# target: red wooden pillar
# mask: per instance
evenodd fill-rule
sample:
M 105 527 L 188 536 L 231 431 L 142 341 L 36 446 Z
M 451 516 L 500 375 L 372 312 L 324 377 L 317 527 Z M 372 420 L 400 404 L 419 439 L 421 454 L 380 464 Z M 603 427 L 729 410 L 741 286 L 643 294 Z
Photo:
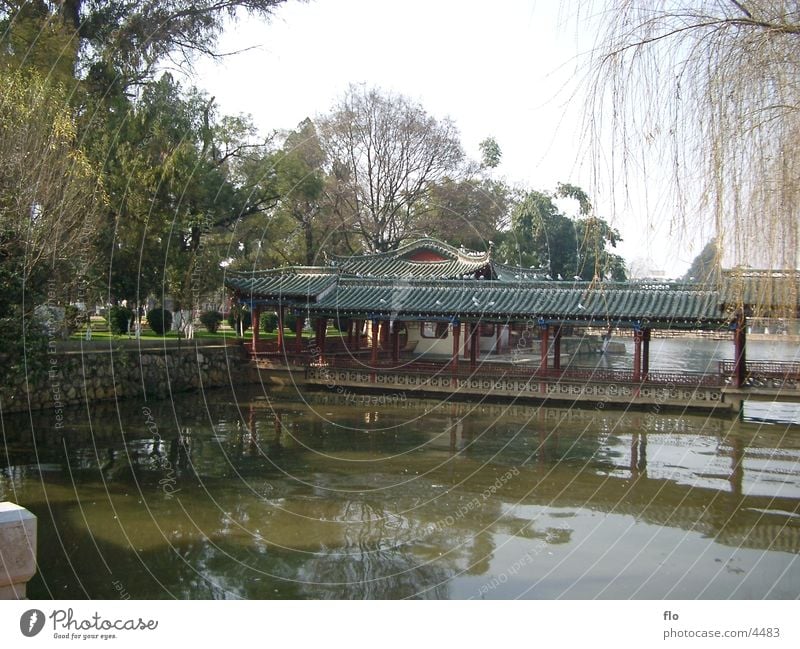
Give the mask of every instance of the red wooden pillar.
M 296 353 L 301 354 L 303 351 L 302 333 L 304 325 L 304 320 L 305 320 L 303 316 L 298 315 L 296 318 L 295 327 L 295 349 Z
M 347 339 L 347 344 L 348 348 L 350 347 L 353 341 L 353 332 L 354 322 L 351 318 L 348 322 Z
M 361 336 L 363 325 L 363 321 L 359 320 L 352 320 L 355 336 L 355 350 L 358 351 L 360 350 Z
M 540 369 L 546 371 L 548 367 L 549 336 L 549 325 L 545 324 L 540 326 L 540 354 L 541 358 L 540 365 Z
M 470 367 L 471 371 L 475 370 L 477 363 L 477 359 L 480 343 L 480 322 L 470 323 Z
M 327 326 L 327 318 L 317 318 L 316 321 L 315 341 L 318 351 L 319 363 L 322 364 L 325 362 L 325 341 Z
M 253 353 L 257 353 L 257 348 L 260 337 L 260 308 L 255 306 L 251 309 L 251 326 L 253 331 L 252 338 L 252 349 Z
M 383 320 L 380 326 L 382 335 L 381 336 L 381 348 L 384 350 L 390 350 L 390 330 L 389 321 Z
M 744 386 L 746 381 L 746 321 L 743 316 L 737 323 L 734 332 L 734 343 L 735 347 L 734 368 L 733 378 L 735 387 L 740 388 Z
M 457 322 L 452 324 L 453 340 L 452 365 L 453 376 L 457 376 L 458 370 L 460 347 L 460 335 L 461 327 L 460 323 Z
M 284 345 L 284 306 L 278 306 L 277 313 L 277 345 L 279 350 L 282 350 Z
M 494 351 L 495 354 L 498 355 L 501 353 L 502 341 L 502 334 L 503 328 L 500 323 L 495 323 L 495 329 L 496 339 Z
M 642 348 L 643 332 L 637 328 L 634 332 L 634 351 L 633 374 L 633 380 L 637 382 L 641 381 L 641 375 L 642 365 L 641 361 L 642 355 Z
M 399 324 L 396 320 L 395 322 L 391 323 L 391 338 L 392 360 L 396 365 L 399 361 L 400 343 L 399 328 L 400 330 Z
M 379 328 L 379 321 L 374 318 L 371 322 L 371 341 L 372 345 L 371 352 L 371 366 L 373 370 L 370 374 L 370 383 L 376 383 L 376 373 L 373 369 L 377 367 L 378 361 Z
M 643 330 L 642 358 L 641 363 L 642 370 L 641 372 L 643 381 L 648 381 L 649 365 L 649 348 L 651 337 L 651 329 L 648 328 Z
M 561 370 L 561 346 L 562 332 L 562 328 L 560 325 L 554 328 L 553 360 L 553 368 L 557 370 Z

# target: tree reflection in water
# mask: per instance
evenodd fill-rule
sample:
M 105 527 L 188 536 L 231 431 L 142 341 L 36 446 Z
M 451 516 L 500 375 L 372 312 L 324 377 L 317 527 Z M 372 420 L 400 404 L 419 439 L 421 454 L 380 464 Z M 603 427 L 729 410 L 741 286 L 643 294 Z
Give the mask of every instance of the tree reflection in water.
M 41 571 L 30 591 L 34 597 L 117 597 L 111 585 L 116 579 L 132 597 L 224 598 L 441 598 L 470 596 L 516 565 L 513 591 L 482 588 L 492 596 L 633 596 L 667 596 L 675 592 L 690 596 L 736 590 L 758 596 L 779 596 L 800 576 L 790 560 L 799 553 L 800 445 L 782 431 L 724 420 L 646 413 L 614 413 L 510 405 L 462 404 L 407 400 L 368 416 L 339 395 L 323 393 L 304 396 L 271 393 L 269 401 L 254 393 L 237 405 L 209 399 L 209 411 L 199 412 L 193 400 L 147 405 L 153 421 L 148 425 L 134 404 L 95 411 L 90 427 L 83 412 L 73 412 L 62 437 L 41 421 L 6 420 L 4 468 L 0 471 L 0 499 L 12 494 L 39 516 Z M 669 575 L 659 577 L 661 555 L 679 559 L 689 538 L 692 558 L 707 557 L 681 579 L 696 579 L 682 592 Z M 720 570 L 715 558 L 726 552 L 746 568 Z M 603 582 L 605 572 L 616 574 L 629 590 L 609 590 L 617 576 Z M 758 582 L 760 574 L 780 576 L 777 588 Z M 632 530 L 659 530 L 642 542 Z

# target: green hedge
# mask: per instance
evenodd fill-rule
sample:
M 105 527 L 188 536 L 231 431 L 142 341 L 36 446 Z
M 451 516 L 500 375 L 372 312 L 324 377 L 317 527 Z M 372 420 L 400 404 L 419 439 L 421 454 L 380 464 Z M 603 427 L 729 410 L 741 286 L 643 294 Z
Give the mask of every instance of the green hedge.
M 277 328 L 278 322 L 278 318 L 276 313 L 272 312 L 265 312 L 260 315 L 260 321 L 261 331 L 265 332 L 270 333 L 274 332 Z
M 106 319 L 108 323 L 111 333 L 117 335 L 128 333 L 130 323 L 133 318 L 133 311 L 127 307 L 119 306 L 112 306 Z
M 201 314 L 199 319 L 209 333 L 216 333 L 223 320 L 223 315 L 217 311 L 206 311 Z
M 156 334 L 161 335 L 170 330 L 172 325 L 172 313 L 164 309 L 156 308 L 148 311 L 147 316 L 148 323 L 150 327 Z

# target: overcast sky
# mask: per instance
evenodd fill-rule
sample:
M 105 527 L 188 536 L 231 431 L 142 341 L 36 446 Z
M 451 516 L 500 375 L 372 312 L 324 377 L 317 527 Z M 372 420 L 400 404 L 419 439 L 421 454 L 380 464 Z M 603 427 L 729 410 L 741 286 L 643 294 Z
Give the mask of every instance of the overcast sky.
M 582 87 L 584 55 L 594 41 L 594 31 L 575 17 L 576 3 L 562 3 L 555 0 L 496 0 L 490 3 L 467 0 L 405 0 L 401 2 L 366 0 L 313 0 L 307 3 L 290 2 L 279 8 L 271 22 L 239 21 L 226 32 L 220 45 L 223 52 L 253 48 L 225 59 L 222 63 L 199 61 L 196 83 L 215 96 L 222 113 L 249 113 L 262 132 L 294 128 L 301 120 L 328 112 L 350 83 L 364 83 L 410 96 L 436 117 L 450 117 L 459 128 L 466 153 L 478 160 L 478 142 L 492 135 L 502 147 L 503 161 L 495 174 L 513 184 L 532 189 L 553 190 L 558 182 L 571 182 L 592 191 L 599 216 L 612 218 L 625 240 L 618 251 L 631 263 L 665 271 L 671 276 L 682 274 L 704 243 L 702 235 L 689 242 L 671 237 L 656 187 L 635 187 L 636 208 L 617 203 L 612 211 L 610 191 L 593 185 L 582 136 L 584 99 Z

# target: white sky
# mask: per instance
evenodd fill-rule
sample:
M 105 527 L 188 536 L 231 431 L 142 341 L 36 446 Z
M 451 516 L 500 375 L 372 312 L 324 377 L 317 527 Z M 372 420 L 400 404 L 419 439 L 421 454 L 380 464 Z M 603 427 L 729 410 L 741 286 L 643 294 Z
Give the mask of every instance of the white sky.
M 628 261 L 675 276 L 682 274 L 709 237 L 699 237 L 683 246 L 669 236 L 668 220 L 655 214 L 659 202 L 654 188 L 632 188 L 642 205 L 635 210 L 618 204 L 612 211 L 609 192 L 594 188 L 586 155 L 580 154 L 584 101 L 579 85 L 581 54 L 591 46 L 594 36 L 588 28 L 581 34 L 572 4 L 549 0 L 497 0 L 493 2 L 466 0 L 406 0 L 399 2 L 360 0 L 313 0 L 308 3 L 290 2 L 279 8 L 271 22 L 239 21 L 226 32 L 221 43 L 222 52 L 254 48 L 227 58 L 221 63 L 201 61 L 196 64 L 197 84 L 215 97 L 222 113 L 249 113 L 263 133 L 295 127 L 302 119 L 327 113 L 352 81 L 410 96 L 436 117 L 450 117 L 458 127 L 467 154 L 478 160 L 478 143 L 490 134 L 499 142 L 504 158 L 495 175 L 527 189 L 553 190 L 558 182 L 574 183 L 591 192 L 599 216 L 611 219 L 624 239 L 618 250 Z

